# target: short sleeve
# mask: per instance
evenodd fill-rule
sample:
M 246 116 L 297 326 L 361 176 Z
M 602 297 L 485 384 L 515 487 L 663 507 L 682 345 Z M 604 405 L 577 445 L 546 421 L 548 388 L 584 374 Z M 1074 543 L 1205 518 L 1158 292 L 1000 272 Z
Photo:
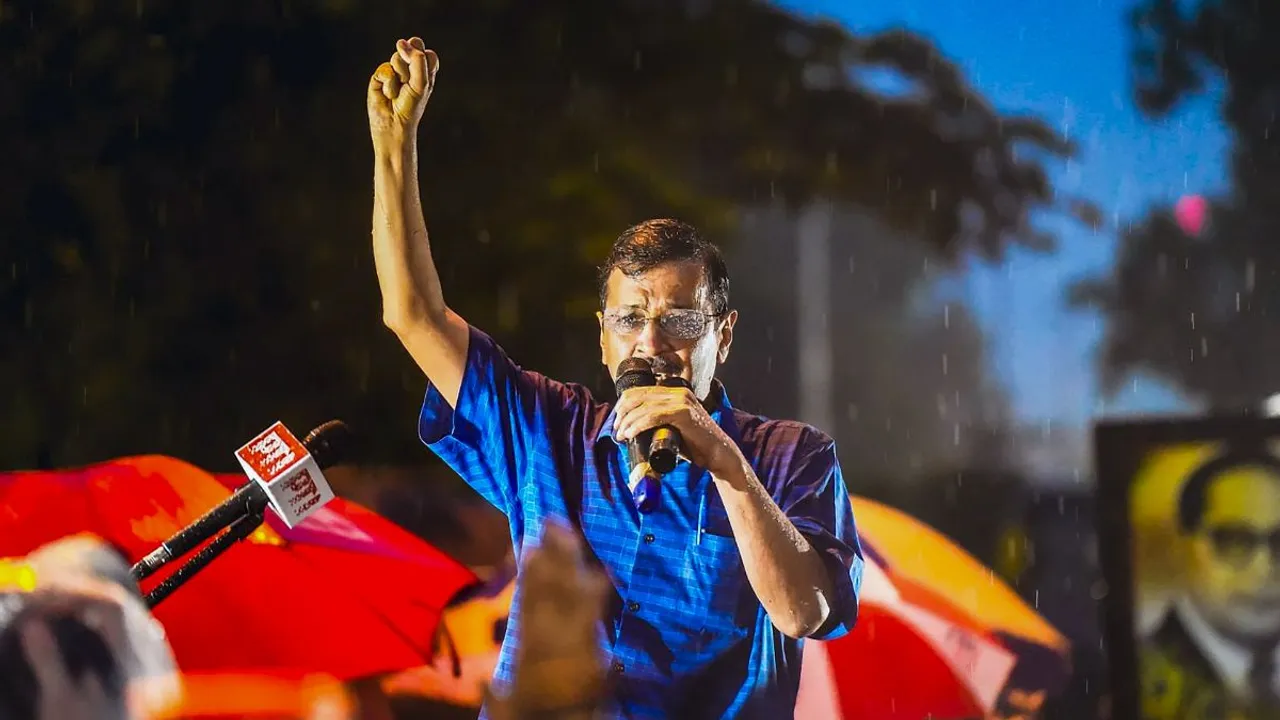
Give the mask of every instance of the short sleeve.
M 471 326 L 466 363 L 456 407 L 452 409 L 433 383 L 429 384 L 419 417 L 418 430 L 420 439 L 484 498 L 509 517 L 516 511 L 519 500 L 519 484 L 534 453 L 544 449 L 549 441 L 549 425 L 546 394 L 561 386 L 540 375 L 522 369 L 512 361 L 490 336 Z
M 810 637 L 823 640 L 837 639 L 855 627 L 858 614 L 858 600 L 864 562 L 848 493 L 836 455 L 833 441 L 823 436 L 821 441 L 815 441 L 810 447 L 798 449 L 796 461 L 790 465 L 788 476 L 782 486 L 780 507 L 793 524 L 821 556 L 830 575 L 834 591 L 827 623 Z

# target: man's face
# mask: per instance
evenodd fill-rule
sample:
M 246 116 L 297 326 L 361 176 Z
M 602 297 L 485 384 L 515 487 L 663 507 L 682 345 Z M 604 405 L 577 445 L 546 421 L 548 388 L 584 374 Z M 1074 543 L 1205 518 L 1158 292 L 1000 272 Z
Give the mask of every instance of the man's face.
M 643 357 L 653 361 L 655 371 L 661 374 L 680 376 L 690 383 L 698 398 L 706 399 L 718 364 L 727 359 L 737 312 L 732 311 L 722 318 L 713 317 L 702 265 L 692 262 L 663 264 L 635 277 L 630 277 L 615 268 L 607 280 L 605 309 L 599 314 L 602 361 L 614 379 L 620 361 L 633 357 Z
M 1193 535 L 1188 589 L 1192 600 L 1211 625 L 1225 635 L 1243 642 L 1280 635 L 1280 480 L 1261 468 L 1247 466 L 1228 470 L 1213 480 L 1207 494 L 1205 511 L 1199 528 Z

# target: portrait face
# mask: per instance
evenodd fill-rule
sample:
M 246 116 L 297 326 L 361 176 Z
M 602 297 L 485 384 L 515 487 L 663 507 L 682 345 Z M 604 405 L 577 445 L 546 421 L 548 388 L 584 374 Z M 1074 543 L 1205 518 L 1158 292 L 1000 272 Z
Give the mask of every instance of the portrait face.
M 1187 588 L 1190 598 L 1208 622 L 1223 635 L 1244 643 L 1280 635 L 1280 480 L 1271 469 L 1255 466 L 1228 468 L 1212 480 L 1207 490 L 1202 518 L 1192 536 Z
M 699 399 L 707 398 L 718 365 L 727 359 L 737 315 L 734 310 L 719 318 L 713 315 L 703 266 L 695 262 L 676 262 L 659 265 L 633 278 L 615 268 L 607 280 L 605 306 L 598 314 L 602 361 L 614 379 L 619 362 L 634 357 L 649 358 L 658 374 L 683 377 L 690 384 Z

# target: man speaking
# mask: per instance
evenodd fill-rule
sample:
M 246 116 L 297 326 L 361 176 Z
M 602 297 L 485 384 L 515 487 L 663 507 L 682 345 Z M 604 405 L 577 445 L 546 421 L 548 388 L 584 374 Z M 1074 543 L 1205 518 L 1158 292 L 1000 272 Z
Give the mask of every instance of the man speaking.
M 856 619 L 862 560 L 851 508 L 831 438 L 802 423 L 770 420 L 735 409 L 714 374 L 730 350 L 737 313 L 729 308 L 727 271 L 720 252 L 687 225 L 673 220 L 649 220 L 621 234 L 601 269 L 599 325 L 602 361 L 623 389 L 615 406 L 599 403 L 582 386 L 561 383 L 515 365 L 493 340 L 448 308 L 433 261 L 420 203 L 416 131 L 439 70 L 439 58 L 415 38 L 399 42 L 389 61 L 379 66 L 369 82 L 367 105 L 375 154 L 373 248 L 387 323 L 430 381 L 418 425 L 421 440 L 508 517 L 516 553 L 538 541 L 546 522 L 565 521 L 579 531 L 613 585 L 601 635 L 614 689 L 604 709 L 611 718 L 784 718 L 792 716 L 798 686 L 802 638 L 834 638 L 850 630 Z M 507 630 L 495 678 L 495 693 L 505 692 L 516 655 L 517 620 Z M 656 429 L 683 461 L 660 476 L 648 442 Z

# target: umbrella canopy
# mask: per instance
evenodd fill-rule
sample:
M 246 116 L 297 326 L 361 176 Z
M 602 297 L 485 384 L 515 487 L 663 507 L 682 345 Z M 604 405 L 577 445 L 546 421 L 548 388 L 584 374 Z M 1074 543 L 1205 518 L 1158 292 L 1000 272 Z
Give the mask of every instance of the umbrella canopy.
M 989 632 L 1016 643 L 1026 643 L 1049 649 L 1062 660 L 1063 670 L 1069 646 L 1067 640 L 990 569 L 938 531 L 900 510 L 863 498 L 853 498 L 853 505 L 860 535 L 868 552 L 875 557 L 898 585 L 906 582 L 946 598 Z
M 337 499 L 292 531 L 271 518 L 245 541 L 227 551 L 154 610 L 164 625 L 180 667 L 186 672 L 264 672 L 284 677 L 324 673 L 344 680 L 397 671 L 429 662 L 441 611 L 454 595 L 477 580 L 471 572 L 435 549 L 362 507 Z M 84 531 L 99 535 L 135 561 L 230 494 L 244 479 L 212 475 L 182 461 L 160 455 L 121 459 L 74 470 L 0 473 L 0 555 L 20 555 L 60 537 Z M 176 562 L 143 583 L 146 590 L 165 579 L 180 563 Z
M 182 695 L 177 701 L 165 707 L 152 709 L 147 712 L 145 720 L 200 720 L 261 718 L 265 720 L 324 718 L 357 718 L 357 702 L 350 691 L 337 679 L 322 675 L 295 678 L 260 674 L 224 673 L 184 674 L 181 679 Z
M 1047 695 L 1060 689 L 1069 676 L 1068 642 L 982 564 L 938 532 L 903 512 L 862 498 L 854 498 L 854 509 L 867 561 L 858 628 L 836 641 L 806 644 L 797 718 L 863 719 L 888 720 L 928 717 L 943 719 L 984 718 L 1003 713 L 1034 713 Z
M 795 716 L 807 720 L 901 720 L 931 717 L 940 720 L 987 717 L 1000 702 L 1018 657 L 1014 653 L 981 631 L 971 620 L 944 599 L 908 586 L 903 593 L 875 560 L 869 557 L 865 568 L 858 626 L 851 634 L 832 642 L 806 642 L 802 670 L 801 685 Z

